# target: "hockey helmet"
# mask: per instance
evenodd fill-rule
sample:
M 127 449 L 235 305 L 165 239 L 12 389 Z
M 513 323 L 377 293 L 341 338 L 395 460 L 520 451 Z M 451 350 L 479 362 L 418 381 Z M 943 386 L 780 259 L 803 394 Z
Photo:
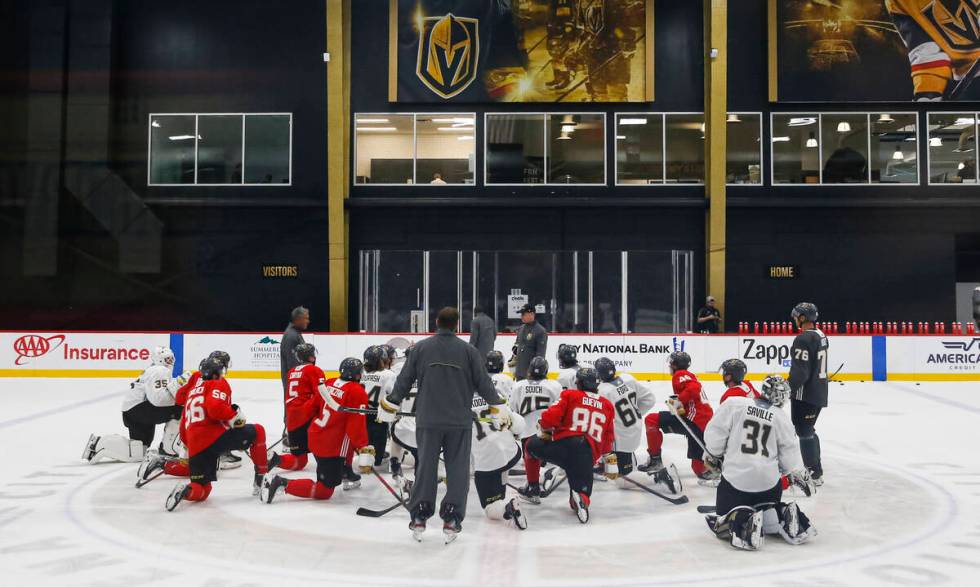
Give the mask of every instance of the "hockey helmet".
M 791 313 L 791 318 L 795 321 L 801 316 L 805 318 L 805 321 L 814 322 L 819 318 L 818 310 L 815 304 L 807 302 L 799 302 L 793 309 Z
M 761 392 L 762 397 L 775 407 L 779 407 L 783 406 L 791 391 L 789 384 L 781 375 L 775 374 L 771 374 L 766 377 L 763 382 L 761 388 Z
M 226 368 L 224 364 L 219 359 L 210 357 L 202 362 L 200 366 L 201 379 L 207 381 L 220 379 L 225 374 Z
M 221 350 L 215 350 L 209 354 L 208 358 L 215 358 L 224 364 L 225 368 L 228 369 L 231 367 L 231 359 L 229 353 Z
M 168 367 L 173 367 L 175 363 L 175 357 L 173 352 L 170 348 L 163 346 L 156 346 L 151 354 L 151 361 L 153 365 L 158 365 Z
M 588 392 L 595 392 L 598 390 L 599 382 L 598 375 L 596 369 L 589 367 L 581 367 L 576 373 L 575 381 L 577 389 Z
M 382 369 L 384 363 L 387 359 L 387 352 L 382 346 L 372 345 L 365 349 L 363 353 L 363 361 L 365 370 L 372 372 Z
M 346 381 L 360 382 L 364 366 L 361 360 L 353 357 L 347 357 L 340 363 L 339 370 L 340 378 Z
M 595 361 L 594 366 L 599 378 L 600 382 L 610 382 L 615 378 L 616 370 L 614 362 L 607 357 L 601 357 Z
M 747 373 L 747 367 L 745 363 L 739 359 L 733 358 L 723 362 L 720 368 L 720 371 L 726 383 L 732 383 L 739 386 L 743 381 Z M 730 379 L 725 380 L 726 376 Z
M 577 365 L 577 346 L 566 344 L 561 344 L 558 349 L 557 356 L 560 368 L 569 368 Z
M 540 356 L 536 356 L 531 359 L 528 372 L 528 378 L 534 380 L 541 380 L 546 378 L 549 370 L 549 365 L 546 359 Z
M 668 363 L 672 370 L 676 371 L 679 370 L 688 370 L 691 364 L 691 358 L 689 354 L 683 351 L 674 351 L 669 356 Z
M 295 347 L 294 351 L 293 351 L 297 359 L 303 364 L 310 362 L 309 359 L 312 357 L 315 364 L 316 350 L 313 344 L 307 343 L 301 343 Z
M 495 350 L 491 350 L 486 357 L 486 370 L 491 374 L 501 373 L 504 368 L 504 358 L 502 352 Z

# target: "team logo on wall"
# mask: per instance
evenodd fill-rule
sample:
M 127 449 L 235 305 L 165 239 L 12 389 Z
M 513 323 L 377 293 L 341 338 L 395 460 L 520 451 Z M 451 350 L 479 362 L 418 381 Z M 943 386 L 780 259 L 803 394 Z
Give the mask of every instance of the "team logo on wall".
M 278 369 L 280 364 L 280 342 L 269 336 L 266 336 L 253 343 L 250 347 L 252 366 L 262 369 Z
M 457 17 L 451 13 L 440 17 L 428 17 L 421 19 L 416 73 L 425 86 L 442 98 L 449 99 L 463 91 L 476 79 L 479 47 L 478 19 L 473 18 Z

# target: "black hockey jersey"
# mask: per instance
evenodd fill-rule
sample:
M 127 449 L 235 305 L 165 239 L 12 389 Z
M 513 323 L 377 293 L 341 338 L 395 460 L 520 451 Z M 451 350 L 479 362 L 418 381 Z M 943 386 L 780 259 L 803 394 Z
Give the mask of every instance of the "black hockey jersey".
M 819 407 L 826 407 L 828 403 L 828 339 L 821 330 L 812 329 L 800 333 L 794 340 L 791 350 L 791 365 L 789 380 L 793 399 L 803 401 Z

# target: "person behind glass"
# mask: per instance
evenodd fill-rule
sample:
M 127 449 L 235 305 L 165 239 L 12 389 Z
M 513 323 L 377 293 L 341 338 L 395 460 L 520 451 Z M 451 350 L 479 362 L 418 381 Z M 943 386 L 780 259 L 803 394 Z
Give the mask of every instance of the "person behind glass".
M 706 305 L 699 310 L 697 317 L 696 331 L 705 334 L 712 334 L 720 332 L 721 315 L 716 306 L 716 299 L 709 295 L 706 299 Z
M 433 178 L 430 182 L 430 184 L 443 185 L 447 184 L 446 183 L 442 178 L 442 177 L 441 173 L 437 172 L 433 174 Z
M 494 319 L 489 317 L 481 306 L 477 306 L 474 311 L 474 317 L 471 323 L 469 344 L 477 348 L 481 355 L 485 357 L 493 349 L 497 333 Z
M 524 304 L 519 311 L 523 325 L 518 329 L 512 357 L 508 364 L 514 369 L 515 380 L 519 381 L 526 378 L 531 361 L 535 357 L 546 357 L 548 334 L 544 327 L 537 322 L 535 310 L 531 304 Z

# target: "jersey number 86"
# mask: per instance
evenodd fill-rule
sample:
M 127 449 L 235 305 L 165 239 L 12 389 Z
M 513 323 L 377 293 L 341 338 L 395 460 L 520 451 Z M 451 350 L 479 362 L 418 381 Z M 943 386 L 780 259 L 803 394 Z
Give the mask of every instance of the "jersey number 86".
M 572 431 L 584 432 L 596 442 L 601 444 L 602 440 L 603 430 L 606 419 L 604 414 L 592 411 L 582 408 L 577 408 L 572 411 L 572 423 L 570 427 Z

